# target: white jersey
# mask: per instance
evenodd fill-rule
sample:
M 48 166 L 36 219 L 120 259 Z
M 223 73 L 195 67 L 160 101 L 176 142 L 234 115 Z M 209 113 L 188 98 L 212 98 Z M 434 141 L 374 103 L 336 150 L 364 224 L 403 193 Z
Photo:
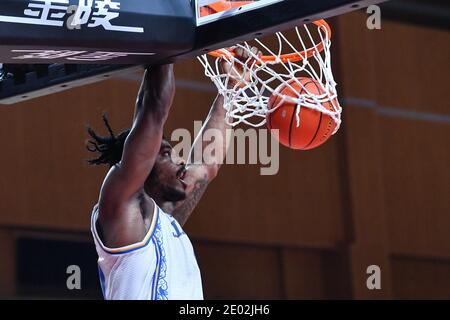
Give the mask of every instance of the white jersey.
M 119 248 L 108 248 L 104 246 L 96 230 L 96 223 L 98 216 L 98 204 L 94 207 L 91 220 L 91 229 L 99 258 L 98 265 L 101 285 L 104 298 L 108 300 L 165 300 L 169 299 L 182 300 L 198 300 L 203 299 L 202 283 L 199 269 L 191 242 L 175 219 L 161 210 L 155 203 L 155 207 L 152 222 L 148 232 L 143 240 L 138 243 Z

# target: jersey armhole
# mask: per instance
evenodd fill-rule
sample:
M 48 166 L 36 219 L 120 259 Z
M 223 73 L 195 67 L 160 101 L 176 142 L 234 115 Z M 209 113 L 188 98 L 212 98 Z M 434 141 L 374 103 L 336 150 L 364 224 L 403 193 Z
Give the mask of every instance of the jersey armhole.
M 98 204 L 94 206 L 93 212 L 91 218 L 91 231 L 94 237 L 95 241 L 103 251 L 109 254 L 115 255 L 129 253 L 141 249 L 145 247 L 149 244 L 154 233 L 158 222 L 160 213 L 159 208 L 153 199 L 154 206 L 154 210 L 151 224 L 149 229 L 143 240 L 139 242 L 129 245 L 117 248 L 110 248 L 104 245 L 97 231 L 96 224 L 98 217 Z

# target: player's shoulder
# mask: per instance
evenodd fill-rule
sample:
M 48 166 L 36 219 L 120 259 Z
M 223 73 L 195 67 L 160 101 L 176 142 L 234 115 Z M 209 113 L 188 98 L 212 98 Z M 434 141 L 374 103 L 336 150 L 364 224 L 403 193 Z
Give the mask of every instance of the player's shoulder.
M 108 246 L 104 241 L 98 223 L 98 218 L 99 212 L 98 205 L 94 206 L 91 218 L 91 230 L 99 255 L 106 256 L 114 256 L 121 255 L 123 256 L 140 252 L 147 249 L 151 249 L 152 239 L 154 238 L 155 234 L 160 227 L 160 211 L 158 206 L 154 202 L 153 212 L 148 215 L 148 221 L 146 221 L 146 232 L 141 238 L 124 245 L 113 247 Z

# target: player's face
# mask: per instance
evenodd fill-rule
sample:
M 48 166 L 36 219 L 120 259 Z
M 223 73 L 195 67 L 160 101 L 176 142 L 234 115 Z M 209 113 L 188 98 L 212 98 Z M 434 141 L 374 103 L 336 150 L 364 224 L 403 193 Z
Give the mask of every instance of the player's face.
M 167 141 L 163 139 L 161 145 L 160 151 L 157 157 L 153 169 L 146 182 L 146 189 L 151 190 L 156 193 L 165 201 L 174 202 L 184 200 L 186 196 L 186 184 L 183 180 L 186 172 L 185 163 L 180 159 L 176 157 L 171 146 Z

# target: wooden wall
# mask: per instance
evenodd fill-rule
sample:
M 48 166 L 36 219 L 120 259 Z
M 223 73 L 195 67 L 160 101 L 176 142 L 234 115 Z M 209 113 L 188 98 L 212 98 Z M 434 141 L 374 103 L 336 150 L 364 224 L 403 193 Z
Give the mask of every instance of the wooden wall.
M 448 197 L 450 186 L 449 160 L 450 104 L 445 98 L 448 85 L 450 46 L 450 33 L 447 32 L 384 21 L 380 31 L 370 31 L 363 27 L 366 18 L 361 12 L 339 18 L 338 22 L 339 52 L 335 57 L 338 61 L 345 106 L 345 122 L 343 134 L 346 149 L 355 237 L 350 257 L 353 263 L 354 297 L 371 297 L 362 281 L 363 276 L 361 266 L 374 262 L 381 265 L 387 280 L 381 296 L 391 298 L 450 298 L 450 244 L 448 231 L 450 226 L 450 203 Z
M 450 189 L 448 136 L 450 132 L 449 102 L 446 100 L 450 33 L 385 21 L 380 32 L 365 29 L 365 14 L 355 13 L 335 19 L 334 61 L 344 112 L 343 129 L 321 148 L 306 153 L 280 148 L 280 170 L 277 176 L 259 176 L 259 166 L 226 165 L 206 194 L 187 226 L 187 232 L 193 240 L 203 276 L 206 298 L 302 299 L 346 298 L 450 298 L 450 206 L 447 194 Z M 102 131 L 101 114 L 106 110 L 114 128 L 120 130 L 130 125 L 140 75 L 131 74 L 119 79 L 111 80 L 0 109 L 1 165 L 3 172 L 0 182 L 0 235 L 2 250 L 10 259 L 0 259 L 0 294 L 16 297 L 14 278 L 14 234 L 23 229 L 72 234 L 88 234 L 90 212 L 106 169 L 89 167 L 84 160 L 89 156 L 84 147 L 86 122 Z M 177 128 L 193 129 L 193 121 L 204 119 L 215 94 L 197 62 L 193 60 L 176 64 L 178 86 L 175 104 L 166 128 L 166 134 Z M 369 291 L 366 286 L 366 268 L 374 263 L 382 269 L 382 291 Z

